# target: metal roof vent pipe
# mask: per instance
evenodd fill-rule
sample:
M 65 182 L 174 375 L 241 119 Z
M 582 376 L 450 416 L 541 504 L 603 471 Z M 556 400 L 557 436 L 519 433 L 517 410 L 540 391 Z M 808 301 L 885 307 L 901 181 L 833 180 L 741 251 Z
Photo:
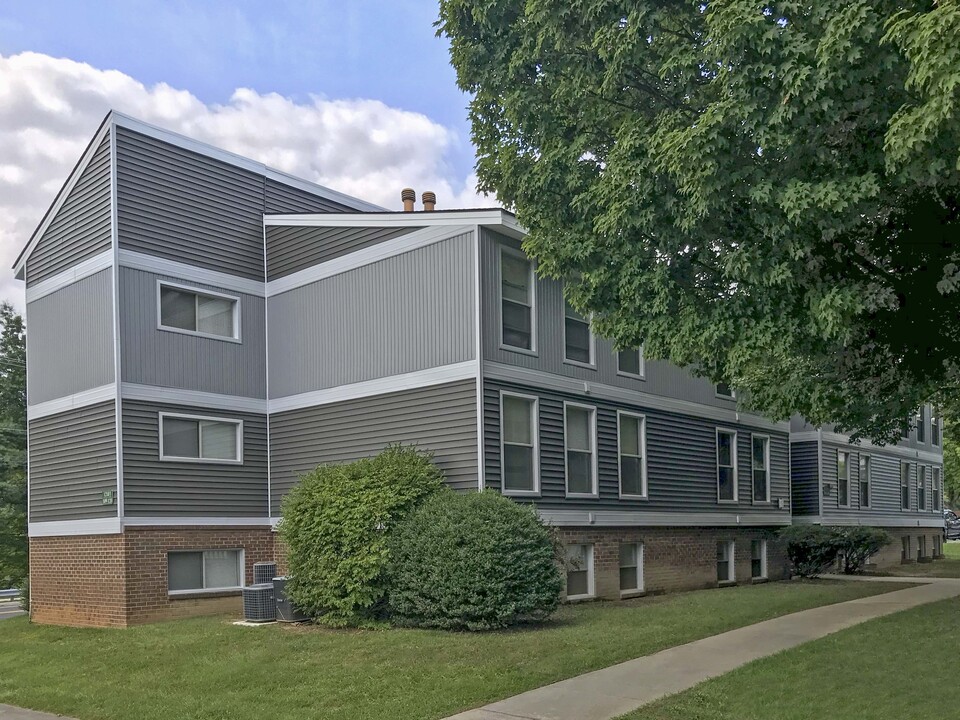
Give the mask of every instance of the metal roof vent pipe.
M 431 212 L 435 210 L 436 202 L 436 196 L 434 192 L 430 191 L 424 191 L 422 195 L 423 210 L 427 212 Z
M 416 194 L 413 188 L 404 188 L 401 192 L 401 197 L 403 204 L 404 212 L 413 212 L 416 199 Z

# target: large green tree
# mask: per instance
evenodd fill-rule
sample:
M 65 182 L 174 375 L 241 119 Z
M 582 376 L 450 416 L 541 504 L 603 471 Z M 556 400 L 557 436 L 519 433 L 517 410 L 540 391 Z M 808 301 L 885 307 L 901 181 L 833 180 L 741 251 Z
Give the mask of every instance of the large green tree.
M 23 319 L 8 302 L 0 304 L 0 406 L 0 588 L 20 585 L 27 577 L 26 456 L 26 404 L 25 331 Z
M 683 0 L 440 0 L 439 32 L 448 36 L 460 87 L 471 94 L 470 112 L 481 188 L 496 193 L 530 231 L 525 247 L 538 259 L 541 273 L 565 279 L 573 303 L 593 316 L 595 330 L 627 348 L 643 343 L 648 357 L 664 358 L 740 388 L 753 409 L 781 419 L 795 412 L 881 442 L 895 440 L 920 402 L 945 403 L 956 396 L 960 337 L 960 1 L 832 3 Z

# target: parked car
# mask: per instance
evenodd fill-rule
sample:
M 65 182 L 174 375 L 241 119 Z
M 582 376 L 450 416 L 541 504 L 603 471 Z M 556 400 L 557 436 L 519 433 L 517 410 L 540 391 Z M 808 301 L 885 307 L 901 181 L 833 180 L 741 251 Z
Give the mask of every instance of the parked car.
M 943 512 L 945 527 L 945 535 L 947 540 L 960 540 L 960 517 L 953 510 L 944 509 Z

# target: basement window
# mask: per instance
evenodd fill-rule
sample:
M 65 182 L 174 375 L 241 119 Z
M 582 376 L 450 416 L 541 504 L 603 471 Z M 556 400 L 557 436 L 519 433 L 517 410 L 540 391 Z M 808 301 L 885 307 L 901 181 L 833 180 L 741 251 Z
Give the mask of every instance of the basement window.
M 767 541 L 764 539 L 756 539 L 751 541 L 751 575 L 752 579 L 767 579 Z
M 241 420 L 211 417 L 159 413 L 160 452 L 160 460 L 197 462 L 204 463 L 242 463 L 243 451 L 242 447 L 243 425 Z
M 238 297 L 167 283 L 161 281 L 158 285 L 158 327 L 163 330 L 199 335 L 213 338 L 239 341 L 239 301 Z
M 574 544 L 566 546 L 566 594 L 569 601 L 594 597 L 594 567 L 593 544 Z
M 628 595 L 642 592 L 644 588 L 643 581 L 643 543 L 621 543 L 619 547 L 619 556 L 620 590 L 622 595 Z
M 208 591 L 223 591 L 240 589 L 243 585 L 243 550 L 237 549 L 180 552 L 168 552 L 168 589 L 170 594 L 175 594 Z
M 733 541 L 721 541 L 717 543 L 717 575 L 718 583 L 729 583 L 735 580 L 734 565 L 735 550 Z

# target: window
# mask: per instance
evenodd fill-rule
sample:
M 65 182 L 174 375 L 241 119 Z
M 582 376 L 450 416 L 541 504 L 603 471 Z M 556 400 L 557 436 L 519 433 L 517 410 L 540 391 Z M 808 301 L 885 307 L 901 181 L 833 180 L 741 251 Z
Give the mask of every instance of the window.
M 618 351 L 617 360 L 618 374 L 644 378 L 644 362 L 642 349 L 627 349 Z
M 943 553 L 942 543 L 943 539 L 939 534 L 935 534 L 932 536 L 933 540 L 933 551 L 934 557 L 938 558 L 942 557 Z
M 942 511 L 942 504 L 943 494 L 941 470 L 939 467 L 933 467 L 932 470 L 933 485 L 932 489 L 933 501 L 933 510 L 938 512 Z
M 717 578 L 719 583 L 733 582 L 735 578 L 734 571 L 734 545 L 733 541 L 722 541 L 717 543 Z
M 919 563 L 926 555 L 926 549 L 925 536 L 917 536 L 917 554 L 916 558 Z
M 646 482 L 645 457 L 645 417 L 622 412 L 618 412 L 618 435 L 620 495 L 626 497 L 646 497 L 647 493 Z
M 901 510 L 909 510 L 910 506 L 909 491 L 910 473 L 911 475 L 910 463 L 901 463 L 901 477 L 900 481 L 901 499 Z
M 566 546 L 566 575 L 567 599 L 591 598 L 594 594 L 593 551 L 593 545 L 587 544 L 575 544 Z
M 501 339 L 504 346 L 531 351 L 535 351 L 535 298 L 533 264 L 520 252 L 501 247 Z
M 754 579 L 763 579 L 767 578 L 767 541 L 762 539 L 751 540 L 751 577 Z
M 941 421 L 938 413 L 934 407 L 931 417 L 931 444 L 935 446 L 939 446 L 941 441 Z
M 838 500 L 838 505 L 842 507 L 849 507 L 850 503 L 849 490 L 849 475 L 850 471 L 849 464 L 849 452 L 838 451 L 837 456 Z
M 538 404 L 535 398 L 503 393 L 501 397 L 501 424 L 503 479 L 502 489 L 505 494 L 516 493 L 535 493 L 539 491 L 538 454 Z
M 202 291 L 160 282 L 158 286 L 158 323 L 160 328 L 176 332 L 183 332 L 223 339 L 239 340 L 239 303 L 238 298 L 207 291 Z
M 642 592 L 644 587 L 643 580 L 643 543 L 621 543 L 619 547 L 620 557 L 620 590 L 622 594 Z
M 859 460 L 859 487 L 860 507 L 869 509 L 871 500 L 871 457 L 860 453 Z
M 723 502 L 733 502 L 737 501 L 736 452 L 736 432 L 717 429 L 716 433 L 718 501 Z
M 595 408 L 565 404 L 565 423 L 564 432 L 566 455 L 566 479 L 568 495 L 596 495 Z
M 751 457 L 752 461 L 752 486 L 754 502 L 769 502 L 769 490 L 770 458 L 769 451 L 769 437 L 754 434 L 751 439 L 752 451 Z
M 242 463 L 242 421 L 238 420 L 159 413 L 160 431 L 160 458 L 166 460 L 187 460 L 195 462 L 228 463 Z
M 917 419 L 916 434 L 918 443 L 922 443 L 926 442 L 926 405 L 921 405 L 917 414 Z
M 564 357 L 566 361 L 589 365 L 594 365 L 593 352 L 594 342 L 588 319 L 582 315 L 570 304 L 569 300 L 565 299 L 564 322 Z
M 927 509 L 926 498 L 927 466 L 919 466 L 918 469 L 917 492 L 918 502 L 918 510 L 922 511 Z
M 735 399 L 735 392 L 731 386 L 726 383 L 717 383 L 715 386 L 715 395 L 726 398 Z
M 909 536 L 902 536 L 901 543 L 902 541 L 902 546 L 901 559 L 903 563 L 911 559 L 911 545 Z
M 206 590 L 219 590 L 236 589 L 243 586 L 243 550 L 212 550 L 168 553 L 168 589 L 170 593 L 177 593 Z

